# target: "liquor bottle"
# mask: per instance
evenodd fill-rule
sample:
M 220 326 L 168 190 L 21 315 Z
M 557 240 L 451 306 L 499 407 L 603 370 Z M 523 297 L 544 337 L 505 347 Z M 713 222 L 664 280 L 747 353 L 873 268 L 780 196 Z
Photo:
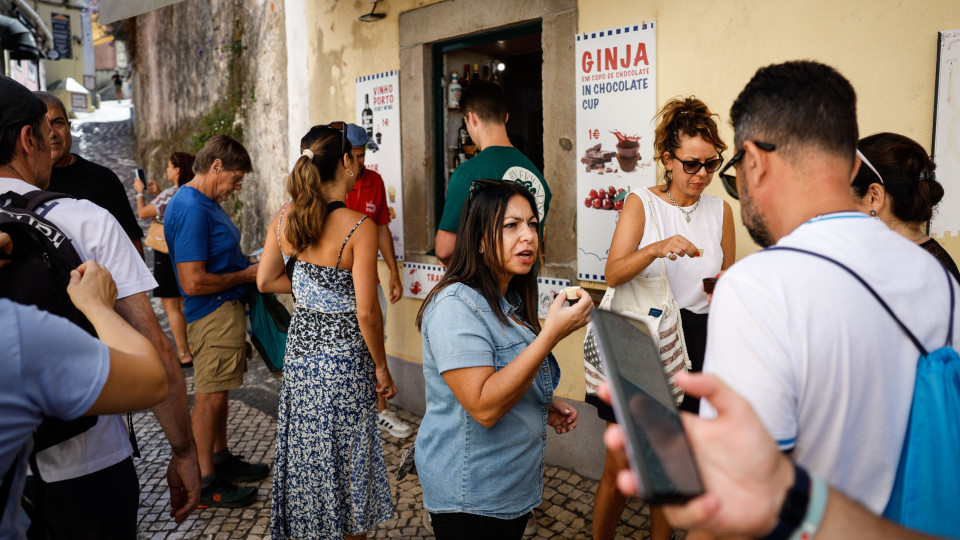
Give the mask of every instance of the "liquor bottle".
M 448 107 L 453 108 L 459 108 L 459 101 L 462 91 L 462 87 L 458 80 L 458 75 L 456 70 L 454 70 L 451 75 L 451 81 L 448 90 Z
M 464 119 L 462 123 L 458 133 L 459 139 L 459 146 L 462 148 L 463 145 L 467 143 L 469 136 Z
M 471 80 L 474 81 L 479 81 L 480 77 L 479 64 L 473 64 L 473 71 L 471 76 Z
M 373 136 L 373 112 L 370 107 L 369 100 L 369 94 L 365 94 L 365 106 L 361 114 L 361 121 L 364 128 L 369 138 Z
M 491 80 L 490 79 L 490 70 L 489 65 L 484 64 L 482 68 L 482 80 L 487 81 Z
M 463 89 L 466 89 L 468 85 L 476 80 L 470 78 L 470 64 L 464 64 L 462 81 L 460 81 Z

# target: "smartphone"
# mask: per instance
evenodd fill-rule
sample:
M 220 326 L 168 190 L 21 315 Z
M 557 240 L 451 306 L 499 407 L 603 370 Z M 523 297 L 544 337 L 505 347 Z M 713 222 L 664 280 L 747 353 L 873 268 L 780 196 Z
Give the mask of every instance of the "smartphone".
M 703 493 L 703 488 L 691 449 L 662 367 L 658 349 L 651 337 L 636 324 L 622 315 L 597 309 L 592 315 L 598 352 L 605 369 L 612 396 L 613 408 L 619 425 L 623 427 L 628 458 L 643 500 L 653 504 L 670 504 L 683 503 Z
M 135 168 L 134 170 L 135 174 L 141 181 L 146 182 L 145 172 L 143 168 Z

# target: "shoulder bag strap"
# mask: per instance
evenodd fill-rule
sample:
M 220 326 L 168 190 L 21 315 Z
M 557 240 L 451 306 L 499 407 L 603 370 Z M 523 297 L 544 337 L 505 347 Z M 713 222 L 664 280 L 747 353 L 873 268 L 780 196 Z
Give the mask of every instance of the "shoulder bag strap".
M 894 320 L 912 342 L 922 355 L 926 355 L 929 353 L 916 337 L 906 326 L 874 289 L 858 274 L 847 266 L 840 262 L 827 256 L 814 252 L 797 248 L 781 246 L 767 248 L 766 251 L 790 251 L 810 255 L 832 263 L 844 270 L 858 281 L 880 304 L 883 308 Z M 948 341 L 952 341 L 953 297 L 953 289 L 951 284 L 950 286 L 951 299 L 950 326 L 951 330 L 948 337 Z M 947 273 L 948 281 L 950 277 Z
M 647 199 L 648 207 L 653 222 L 656 235 L 656 241 L 659 242 L 663 239 L 657 216 L 657 213 L 649 189 L 643 188 L 642 189 Z M 660 276 L 669 291 L 669 286 L 666 273 L 665 264 L 662 257 L 658 257 L 657 260 L 660 270 Z M 672 298 L 672 291 L 670 291 L 671 296 Z

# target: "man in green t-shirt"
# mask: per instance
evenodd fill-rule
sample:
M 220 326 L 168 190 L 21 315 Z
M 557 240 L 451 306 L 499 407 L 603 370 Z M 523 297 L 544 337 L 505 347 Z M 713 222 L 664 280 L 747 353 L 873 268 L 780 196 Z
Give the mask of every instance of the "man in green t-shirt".
M 530 190 L 537 202 L 541 228 L 548 211 L 551 193 L 542 174 L 531 161 L 510 143 L 506 130 L 506 124 L 508 117 L 505 97 L 498 84 L 484 82 L 473 83 L 463 91 L 460 102 L 468 133 L 480 151 L 477 155 L 461 164 L 452 174 L 449 182 L 443 213 L 435 239 L 435 253 L 444 265 L 448 264 L 455 245 L 462 206 L 468 195 L 471 183 L 480 179 L 497 179 L 521 182 Z

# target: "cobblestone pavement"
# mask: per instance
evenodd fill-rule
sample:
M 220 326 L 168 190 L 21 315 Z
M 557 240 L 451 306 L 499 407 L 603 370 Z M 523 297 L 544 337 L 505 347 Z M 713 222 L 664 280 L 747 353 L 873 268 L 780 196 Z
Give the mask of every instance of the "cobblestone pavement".
M 199 509 L 178 526 L 169 517 L 169 498 L 166 488 L 165 472 L 170 456 L 170 449 L 158 424 L 150 412 L 134 414 L 134 424 L 143 457 L 134 460 L 140 480 L 139 539 L 189 539 L 268 538 L 272 474 L 259 483 L 257 500 L 251 507 L 240 509 Z M 254 462 L 273 463 L 279 381 L 272 376 L 254 351 L 243 388 L 230 392 L 228 435 L 231 450 Z M 113 169 L 124 183 L 133 205 L 132 170 L 134 162 L 133 124 L 129 102 L 111 102 L 96 113 L 82 116 L 73 124 L 74 152 Z M 566 469 L 549 466 L 545 469 L 543 501 L 536 513 L 539 531 L 534 538 L 587 539 L 591 537 L 591 519 L 596 482 Z M 369 536 L 373 538 L 429 539 L 433 537 L 422 525 L 421 490 L 416 476 L 410 475 L 397 483 L 394 475 L 403 451 L 413 443 L 415 435 L 403 441 L 384 434 L 384 447 L 395 508 L 394 519 L 380 524 Z M 649 539 L 647 507 L 632 499 L 622 517 L 616 538 Z M 405 410 L 397 410 L 398 416 L 416 428 L 421 418 Z M 166 317 L 156 298 L 152 304 L 169 336 Z M 189 395 L 193 394 L 193 369 L 184 372 Z M 147 249 L 148 264 L 152 267 L 152 253 Z

